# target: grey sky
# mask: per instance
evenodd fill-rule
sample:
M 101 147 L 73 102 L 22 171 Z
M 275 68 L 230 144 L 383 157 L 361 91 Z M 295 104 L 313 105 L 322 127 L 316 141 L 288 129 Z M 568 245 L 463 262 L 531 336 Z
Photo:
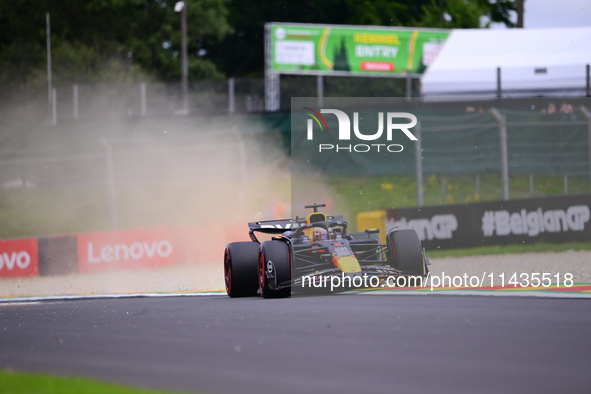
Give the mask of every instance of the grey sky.
M 548 28 L 571 27 L 587 27 L 591 26 L 591 0 L 525 0 L 524 28 Z M 505 28 L 502 26 L 494 26 L 494 28 Z

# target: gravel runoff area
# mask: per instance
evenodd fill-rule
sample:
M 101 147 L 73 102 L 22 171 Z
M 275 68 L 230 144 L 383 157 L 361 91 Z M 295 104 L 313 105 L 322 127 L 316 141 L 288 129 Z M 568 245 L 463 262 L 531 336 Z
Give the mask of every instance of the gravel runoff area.
M 223 264 L 220 260 L 219 264 L 186 264 L 150 269 L 125 270 L 90 273 L 40 277 L 0 279 L 0 297 L 97 294 L 135 293 L 158 292 L 177 292 L 220 289 L 224 289 Z
M 216 263 L 202 264 L 186 264 L 160 268 L 140 270 L 129 270 L 45 277 L 0 279 L 0 297 L 69 295 L 86 294 L 140 293 L 151 292 L 175 292 L 224 289 L 223 272 L 223 265 L 221 261 Z M 439 258 L 431 259 L 430 271 L 432 275 L 461 276 L 465 274 L 479 276 L 492 274 L 496 278 L 504 272 L 506 279 L 514 274 L 549 273 L 553 276 L 558 273 L 562 276 L 567 273 L 573 274 L 573 283 L 591 283 L 591 251 L 566 251 L 557 253 L 532 253 Z
M 490 284 L 489 275 L 493 274 L 494 284 L 500 284 L 499 275 L 505 274 L 505 284 L 513 274 L 517 273 L 517 275 L 538 273 L 542 274 L 549 273 L 553 283 L 556 281 L 554 275 L 559 274 L 562 279 L 567 272 L 573 275 L 572 279 L 574 283 L 591 283 L 591 251 L 569 251 L 560 252 L 530 253 L 472 256 L 453 258 L 454 257 L 432 259 L 430 269 L 431 275 L 462 276 L 466 274 L 479 276 L 486 275 L 484 283 Z

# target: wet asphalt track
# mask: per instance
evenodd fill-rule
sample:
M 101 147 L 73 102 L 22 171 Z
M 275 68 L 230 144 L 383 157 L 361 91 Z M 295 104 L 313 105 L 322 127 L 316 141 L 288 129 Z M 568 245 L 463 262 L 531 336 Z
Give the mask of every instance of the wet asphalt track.
M 67 301 L 0 307 L 0 368 L 85 376 L 147 387 L 211 393 L 394 393 L 554 392 L 588 393 L 591 386 L 591 304 L 590 300 L 498 297 L 340 295 L 279 300 L 231 299 L 224 296 Z

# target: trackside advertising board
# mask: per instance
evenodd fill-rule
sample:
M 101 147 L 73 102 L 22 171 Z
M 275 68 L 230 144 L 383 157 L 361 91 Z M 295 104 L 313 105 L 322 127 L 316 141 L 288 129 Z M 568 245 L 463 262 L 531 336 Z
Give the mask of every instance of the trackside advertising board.
M 175 264 L 174 230 L 170 228 L 152 228 L 150 229 L 116 230 L 115 231 L 87 233 L 78 235 L 78 248 L 79 272 L 90 272 L 117 269 L 130 269 L 166 266 Z
M 94 232 L 70 235 L 57 235 L 38 238 L 0 240 L 0 277 L 47 276 L 101 271 L 150 268 L 189 263 L 209 264 L 221 256 L 227 243 L 231 240 L 248 241 L 248 226 L 243 222 L 225 222 L 194 226 L 143 228 Z
M 15 277 L 38 276 L 39 272 L 38 265 L 38 243 L 37 239 L 16 239 L 12 240 L 4 240 L 0 241 L 0 277 Z
M 591 194 L 571 196 L 544 197 L 530 199 L 432 207 L 387 210 L 383 225 L 387 229 L 397 226 L 404 228 L 412 228 L 416 230 L 424 246 L 428 249 L 462 248 L 486 245 L 498 245 L 543 242 L 591 242 Z
M 271 53 L 271 67 L 273 72 L 303 74 L 333 74 L 338 75 L 355 74 L 362 75 L 401 76 L 409 70 L 413 74 L 421 74 L 436 58 L 450 32 L 449 30 L 416 29 L 384 27 L 297 24 L 284 24 L 272 23 L 270 27 Z

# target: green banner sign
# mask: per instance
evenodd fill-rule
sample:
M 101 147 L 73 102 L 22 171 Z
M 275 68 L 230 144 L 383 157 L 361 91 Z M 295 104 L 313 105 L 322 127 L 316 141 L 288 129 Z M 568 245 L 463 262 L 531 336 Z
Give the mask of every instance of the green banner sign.
M 271 66 L 273 72 L 304 74 L 356 74 L 394 76 L 401 76 L 410 70 L 412 74 L 421 74 L 434 60 L 450 32 L 446 30 L 376 27 L 292 24 L 271 24 L 270 34 L 271 46 Z

